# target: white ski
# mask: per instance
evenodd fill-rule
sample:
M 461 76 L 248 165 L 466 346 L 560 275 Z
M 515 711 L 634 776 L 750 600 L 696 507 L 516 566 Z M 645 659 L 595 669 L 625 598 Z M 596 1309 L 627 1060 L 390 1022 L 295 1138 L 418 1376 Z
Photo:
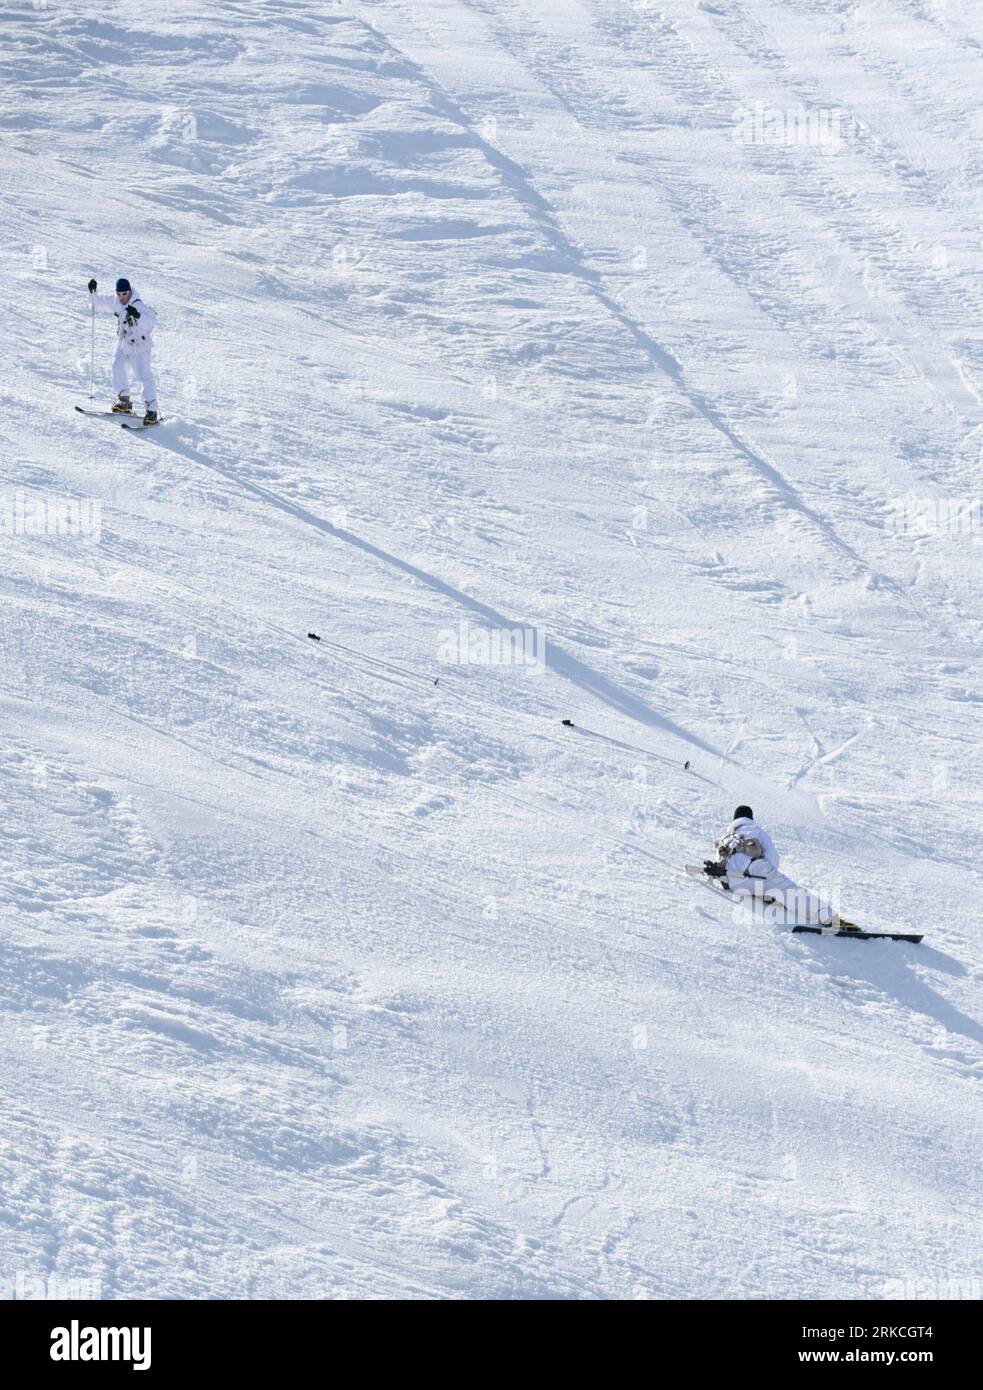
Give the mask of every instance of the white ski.
M 104 411 L 84 408 L 77 405 L 73 408 L 78 412 L 90 417 L 120 420 L 125 412 L 111 411 Z M 136 419 L 137 418 L 134 414 L 132 418 Z

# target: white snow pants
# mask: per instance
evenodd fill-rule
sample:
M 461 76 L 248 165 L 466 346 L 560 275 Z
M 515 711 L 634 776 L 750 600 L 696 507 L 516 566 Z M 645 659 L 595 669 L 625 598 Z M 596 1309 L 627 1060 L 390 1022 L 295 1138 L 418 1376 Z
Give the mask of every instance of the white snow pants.
M 118 393 L 123 392 L 129 394 L 131 387 L 131 378 L 142 385 L 145 406 L 149 409 L 156 409 L 156 382 L 151 360 L 151 347 L 145 346 L 127 352 L 122 342 L 117 348 L 112 365 L 112 377 L 114 387 Z
M 760 899 L 771 899 L 781 904 L 798 924 L 827 924 L 832 920 L 833 910 L 817 896 L 800 887 L 764 859 L 751 860 L 747 854 L 735 853 L 726 860 L 727 879 L 731 892 L 736 896 L 750 895 Z

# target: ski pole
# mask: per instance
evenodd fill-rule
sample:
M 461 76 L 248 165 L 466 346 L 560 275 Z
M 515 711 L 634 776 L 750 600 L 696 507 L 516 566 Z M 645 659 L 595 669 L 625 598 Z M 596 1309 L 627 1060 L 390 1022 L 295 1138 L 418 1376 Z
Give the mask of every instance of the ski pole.
M 91 302 L 91 342 L 90 365 L 90 400 L 94 399 L 94 388 L 93 384 L 94 374 L 94 354 L 95 332 L 95 320 L 94 297 L 90 295 Z

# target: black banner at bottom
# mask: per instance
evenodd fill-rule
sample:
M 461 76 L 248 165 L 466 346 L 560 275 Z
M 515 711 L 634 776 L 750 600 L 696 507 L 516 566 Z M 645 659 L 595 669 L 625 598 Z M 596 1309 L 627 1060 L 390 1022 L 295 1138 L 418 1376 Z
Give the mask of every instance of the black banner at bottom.
M 167 1375 L 309 1371 L 312 1359 L 327 1371 L 351 1356 L 364 1357 L 369 1373 L 449 1370 L 449 1346 L 429 1341 L 431 1314 L 417 1302 L 397 1303 L 399 1321 L 407 1314 L 415 1320 L 407 1330 L 427 1341 L 383 1341 L 379 1335 L 393 1325 L 393 1301 L 257 1302 L 65 1302 L 26 1300 L 0 1303 L 0 1333 L 22 1376 L 48 1371 L 70 1375 L 79 1368 Z M 791 1370 L 800 1366 L 883 1365 L 897 1368 L 964 1365 L 980 1346 L 978 1302 L 679 1302 L 641 1301 L 618 1305 L 616 1326 L 604 1320 L 596 1329 L 615 1333 L 616 1342 L 595 1343 L 590 1321 L 599 1304 L 587 1301 L 575 1325 L 554 1324 L 543 1303 L 531 1304 L 541 1315 L 532 1344 L 522 1315 L 524 1372 L 531 1357 L 554 1372 L 569 1357 L 597 1356 L 604 1345 L 618 1362 L 634 1350 L 628 1338 L 639 1336 L 637 1351 L 655 1368 L 673 1358 L 684 1358 L 691 1372 L 721 1368 L 751 1372 L 760 1368 Z M 450 1300 L 448 1331 L 473 1330 L 480 1371 L 486 1373 L 497 1360 L 504 1373 L 515 1374 L 517 1353 L 503 1321 L 516 1303 L 496 1305 L 493 1337 L 481 1328 L 488 1303 Z M 456 1379 L 470 1374 L 456 1342 L 453 1357 Z M 431 1348 L 421 1362 L 421 1347 Z

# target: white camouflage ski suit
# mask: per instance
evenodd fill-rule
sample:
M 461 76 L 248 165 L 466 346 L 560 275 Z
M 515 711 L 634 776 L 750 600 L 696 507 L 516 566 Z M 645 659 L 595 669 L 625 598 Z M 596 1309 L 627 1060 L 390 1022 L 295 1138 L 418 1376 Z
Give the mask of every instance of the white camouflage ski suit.
M 145 405 L 148 410 L 157 410 L 156 382 L 152 364 L 153 332 L 158 322 L 156 314 L 133 289 L 128 306 L 121 305 L 115 294 L 108 295 L 90 294 L 96 312 L 114 314 L 117 321 L 118 342 L 112 365 L 113 386 L 118 393 L 130 393 L 132 380 L 142 384 Z M 134 308 L 141 316 L 129 325 L 126 319 L 127 308 Z
M 819 898 L 801 888 L 779 870 L 779 855 L 770 836 L 759 823 L 745 816 L 732 822 L 717 842 L 718 854 L 726 854 L 727 885 L 734 895 L 751 895 L 762 899 L 777 901 L 794 914 L 794 920 L 804 922 L 829 921 L 833 912 Z M 740 847 L 742 841 L 756 841 L 762 853 L 755 857 Z

